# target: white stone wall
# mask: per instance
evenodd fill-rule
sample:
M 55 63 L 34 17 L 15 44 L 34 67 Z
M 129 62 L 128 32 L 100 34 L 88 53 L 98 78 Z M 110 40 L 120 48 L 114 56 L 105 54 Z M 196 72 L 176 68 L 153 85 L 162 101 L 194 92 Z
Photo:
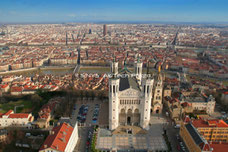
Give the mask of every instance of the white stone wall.
M 124 109 L 126 114 L 129 109 L 133 112 L 137 109 L 139 110 L 140 116 L 140 126 L 146 129 L 149 125 L 150 117 L 150 111 L 152 96 L 153 85 L 154 81 L 153 79 L 149 79 L 143 80 L 143 84 L 142 88 L 144 88 L 144 84 L 145 86 L 145 94 L 143 89 L 141 92 L 137 90 L 130 88 L 126 90 L 122 91 L 116 91 L 114 94 L 113 89 L 113 85 L 117 90 L 120 88 L 117 88 L 119 84 L 119 79 L 110 79 L 109 84 L 109 103 L 110 101 L 109 108 L 109 122 L 110 130 L 116 129 L 118 127 L 119 123 L 119 115 L 122 109 Z M 110 93 L 110 85 L 112 89 Z M 149 89 L 148 91 L 146 90 Z
M 215 102 L 216 101 L 213 101 L 209 102 L 192 102 L 192 108 L 195 110 L 206 110 L 207 114 L 212 114 L 214 112 Z
M 78 139 L 78 127 L 77 123 L 76 123 L 73 131 L 69 140 L 65 149 L 65 152 L 73 152 L 74 149 L 77 143 Z
M 115 75 L 119 74 L 118 73 L 118 62 L 112 62 L 111 65 L 111 73 L 113 73 Z
M 118 109 L 119 105 L 119 100 L 118 96 L 119 90 L 119 79 L 110 79 L 109 82 L 109 129 L 112 130 L 116 129 L 118 127 L 119 123 L 119 113 Z
M 136 77 L 139 83 L 140 86 L 142 82 L 142 69 L 143 63 L 139 62 L 135 62 L 135 70 L 134 68 L 136 76 Z
M 152 97 L 152 93 L 154 80 L 152 79 L 145 79 L 144 81 L 143 79 L 142 86 L 142 91 L 144 95 L 141 105 L 142 112 L 141 115 L 140 122 L 140 126 L 145 129 L 148 129 L 149 125 L 150 117 L 150 110 Z

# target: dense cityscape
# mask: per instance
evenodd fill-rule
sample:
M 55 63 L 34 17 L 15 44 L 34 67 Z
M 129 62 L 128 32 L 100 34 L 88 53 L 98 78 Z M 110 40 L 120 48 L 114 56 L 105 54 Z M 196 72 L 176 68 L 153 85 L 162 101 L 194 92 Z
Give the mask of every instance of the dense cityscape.
M 191 16 L 199 22 L 183 23 L 188 17 L 178 20 L 183 15 L 177 14 L 173 18 L 174 22 L 163 20 L 159 22 L 151 22 L 146 13 L 142 10 L 145 14 L 137 13 L 137 9 L 133 9 L 137 4 L 151 14 L 156 12 L 146 10 L 150 7 L 156 11 L 156 7 L 146 6 L 138 2 L 133 1 L 129 4 L 122 3 L 127 15 L 120 13 L 120 21 L 112 18 L 117 17 L 110 13 L 117 3 L 110 2 L 113 6 L 92 2 L 88 4 L 92 11 L 93 16 L 89 15 L 90 9 L 82 10 L 89 14 L 81 14 L 80 21 L 69 21 L 63 18 L 67 7 L 72 8 L 67 4 L 59 1 L 54 4 L 50 2 L 29 2 L 20 0 L 16 4 L 21 12 L 17 12 L 17 7 L 12 11 L 7 12 L 12 6 L 8 5 L 7 9 L 0 7 L 0 64 L 0 152 L 180 152 L 228 152 L 228 26 L 225 19 L 217 16 L 223 23 L 213 21 L 219 13 L 211 15 L 205 23 L 201 23 L 203 8 L 208 17 L 206 6 L 212 6 L 211 1 L 200 10 L 194 5 L 199 14 Z M 167 12 L 169 3 L 165 6 L 163 0 L 160 5 L 164 5 L 166 18 L 172 18 Z M 37 9 L 41 10 L 46 7 L 54 12 L 41 11 L 37 14 L 33 11 Z M 85 2 L 77 2 L 79 7 L 72 9 L 81 10 Z M 224 13 L 221 5 L 218 3 L 221 10 L 215 9 L 211 11 Z M 76 18 L 73 12 L 64 17 Z M 13 2 L 1 2 L 4 6 Z M 52 19 L 62 17 L 61 22 Z M 185 2 L 180 3 L 185 9 Z M 21 10 L 28 5 L 27 10 Z M 163 17 L 158 15 L 157 20 Z M 28 9 L 34 5 L 33 10 Z M 119 14 L 118 9 L 114 14 Z M 51 9 L 57 7 L 56 11 Z M 89 18 L 87 22 L 84 18 Z M 155 4 L 159 3 L 152 0 Z M 129 20 L 125 21 L 126 16 Z M 45 16 L 48 16 L 47 22 Z

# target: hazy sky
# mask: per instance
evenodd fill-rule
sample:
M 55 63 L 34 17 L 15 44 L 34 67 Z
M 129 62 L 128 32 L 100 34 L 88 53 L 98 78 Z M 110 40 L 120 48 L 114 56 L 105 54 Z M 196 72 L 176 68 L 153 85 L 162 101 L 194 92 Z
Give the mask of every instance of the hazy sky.
M 0 22 L 67 22 L 90 21 L 158 21 L 191 22 L 228 22 L 228 0 L 0 0 Z

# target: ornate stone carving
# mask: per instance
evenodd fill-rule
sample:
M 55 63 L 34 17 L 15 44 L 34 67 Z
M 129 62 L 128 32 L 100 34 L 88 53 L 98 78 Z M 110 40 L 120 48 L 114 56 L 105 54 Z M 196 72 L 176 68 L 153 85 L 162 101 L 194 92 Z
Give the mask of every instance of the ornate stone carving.
M 136 97 L 140 95 L 140 92 L 136 90 L 132 89 L 128 89 L 120 93 L 120 96 L 123 97 Z

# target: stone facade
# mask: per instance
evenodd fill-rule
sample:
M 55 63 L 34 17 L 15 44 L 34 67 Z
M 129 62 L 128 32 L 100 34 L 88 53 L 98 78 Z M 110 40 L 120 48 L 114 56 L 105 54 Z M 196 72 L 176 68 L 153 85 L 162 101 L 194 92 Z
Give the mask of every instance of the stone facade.
M 113 61 L 111 64 L 111 68 L 112 78 L 109 79 L 109 129 L 112 130 L 116 129 L 120 125 L 133 125 L 140 126 L 145 129 L 149 129 L 149 123 L 150 119 L 151 111 L 159 113 L 162 111 L 162 77 L 160 76 L 154 88 L 154 79 L 148 76 L 147 75 L 145 79 L 142 75 L 142 71 L 143 63 L 142 64 L 139 59 L 135 62 L 134 75 L 125 67 L 122 71 L 118 72 L 118 62 Z M 153 94 L 154 91 L 157 94 Z
M 152 106 L 152 112 L 155 113 L 161 113 L 162 111 L 163 103 L 162 105 L 162 100 L 163 96 L 162 98 L 163 92 L 162 94 L 163 90 L 163 82 L 162 77 L 160 74 L 158 77 L 158 81 L 157 79 L 154 91 L 154 96 Z

